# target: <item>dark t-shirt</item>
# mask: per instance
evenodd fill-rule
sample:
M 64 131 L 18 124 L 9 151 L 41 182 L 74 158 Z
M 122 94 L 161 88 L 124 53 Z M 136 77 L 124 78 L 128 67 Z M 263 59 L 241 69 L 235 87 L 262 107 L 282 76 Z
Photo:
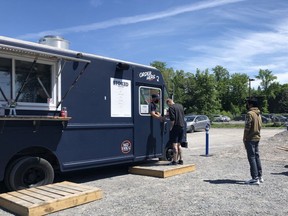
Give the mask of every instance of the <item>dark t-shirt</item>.
M 149 113 L 153 112 L 152 111 L 156 112 L 157 108 L 157 105 L 153 102 L 152 101 L 149 105 Z
M 171 121 L 174 121 L 174 126 L 177 126 L 184 127 L 185 122 L 184 121 L 184 110 L 182 105 L 180 104 L 173 104 L 169 109 L 169 116 Z

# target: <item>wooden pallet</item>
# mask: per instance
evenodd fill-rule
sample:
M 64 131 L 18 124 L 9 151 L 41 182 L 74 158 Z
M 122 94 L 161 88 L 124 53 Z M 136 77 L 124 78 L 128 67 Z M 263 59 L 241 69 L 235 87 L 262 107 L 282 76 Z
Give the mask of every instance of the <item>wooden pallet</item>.
M 173 165 L 169 166 L 167 160 L 166 162 L 162 161 L 156 161 L 158 162 L 154 162 L 132 167 L 129 168 L 129 173 L 134 174 L 149 176 L 163 178 L 169 177 L 189 172 L 195 171 L 196 168 L 194 164 L 180 165 Z
M 15 213 L 22 216 L 36 216 L 45 215 L 57 211 L 76 206 L 96 200 L 101 199 L 103 195 L 101 189 L 65 181 L 64 182 L 58 183 L 26 189 L 21 190 L 7 193 L 0 194 L 0 206 L 6 209 L 11 212 Z

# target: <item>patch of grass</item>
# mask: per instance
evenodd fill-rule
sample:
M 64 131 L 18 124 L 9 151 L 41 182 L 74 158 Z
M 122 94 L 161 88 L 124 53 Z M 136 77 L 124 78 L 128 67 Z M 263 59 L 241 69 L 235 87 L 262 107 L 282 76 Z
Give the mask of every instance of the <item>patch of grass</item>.
M 242 124 L 242 122 L 237 123 L 221 122 L 212 122 L 211 127 L 214 128 L 244 128 L 244 121 Z M 262 128 L 284 128 L 287 126 L 273 123 L 268 123 L 266 124 L 262 124 Z
M 286 128 L 286 126 L 282 123 L 278 124 L 280 123 L 266 123 L 268 124 L 263 124 L 262 127 L 271 128 L 271 127 L 274 128 Z
M 214 128 L 244 128 L 244 124 L 235 124 L 223 122 L 224 123 L 212 123 L 211 127 Z

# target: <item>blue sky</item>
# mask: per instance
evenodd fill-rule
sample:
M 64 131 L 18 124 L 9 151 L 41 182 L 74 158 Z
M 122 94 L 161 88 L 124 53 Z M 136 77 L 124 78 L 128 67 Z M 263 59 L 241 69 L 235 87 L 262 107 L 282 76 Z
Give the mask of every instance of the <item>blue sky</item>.
M 201 70 L 210 69 L 218 65 L 224 66 L 230 73 L 244 73 L 253 78 L 258 74 L 259 69 L 266 69 L 271 70 L 281 84 L 288 83 L 288 0 L 282 0 L 80 0 L 51 0 L 47 1 L 39 0 L 7 0 L 1 2 L 0 22 L 1 26 L 0 35 L 36 42 L 44 35 L 59 35 L 70 41 L 70 48 L 77 51 L 84 52 L 145 64 L 149 64 L 155 60 L 167 63 L 167 67 L 194 73 L 197 68 Z M 256 81 L 252 83 L 255 88 L 260 82 Z

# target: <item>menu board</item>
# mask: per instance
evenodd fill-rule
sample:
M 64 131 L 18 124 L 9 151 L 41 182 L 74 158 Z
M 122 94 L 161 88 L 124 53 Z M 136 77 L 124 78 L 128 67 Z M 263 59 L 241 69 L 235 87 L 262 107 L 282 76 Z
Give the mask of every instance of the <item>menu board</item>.
M 110 78 L 111 102 L 111 117 L 131 117 L 131 99 L 132 101 L 131 94 L 131 81 L 129 80 L 113 78 Z

